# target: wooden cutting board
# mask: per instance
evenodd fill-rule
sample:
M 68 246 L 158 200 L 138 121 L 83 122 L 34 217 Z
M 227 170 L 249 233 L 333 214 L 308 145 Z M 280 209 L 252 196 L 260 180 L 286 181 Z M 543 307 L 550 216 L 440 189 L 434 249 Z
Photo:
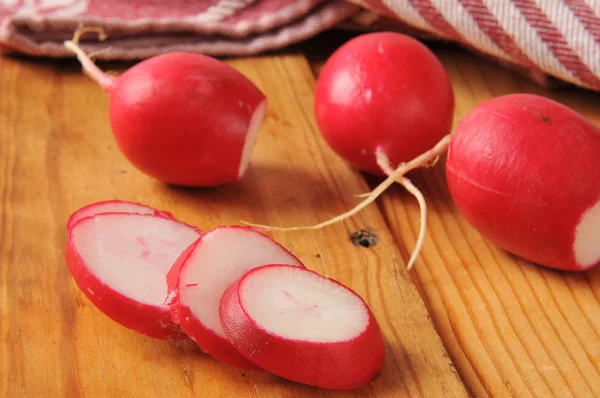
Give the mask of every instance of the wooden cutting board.
M 303 51 L 227 61 L 255 82 L 269 97 L 269 111 L 253 155 L 251 168 L 242 182 L 214 189 L 185 189 L 166 186 L 139 173 L 120 154 L 110 131 L 106 95 L 73 63 L 0 57 L 0 396 L 17 397 L 57 396 L 198 397 L 405 396 L 600 396 L 600 270 L 573 275 L 546 270 L 510 256 L 482 238 L 459 215 L 446 191 L 442 161 L 434 168 L 416 174 L 414 183 L 424 191 L 429 205 L 428 232 L 423 253 L 410 276 L 404 269 L 418 229 L 418 208 L 413 198 L 396 186 L 354 218 L 319 231 L 272 233 L 272 237 L 294 252 L 309 268 L 349 285 L 365 298 L 382 328 L 386 341 L 386 362 L 382 373 L 366 387 L 349 392 L 331 392 L 286 381 L 272 375 L 244 371 L 221 364 L 205 355 L 191 342 L 178 344 L 146 338 L 116 324 L 96 309 L 72 282 L 64 261 L 65 223 L 70 213 L 82 205 L 105 199 L 134 200 L 174 212 L 176 216 L 205 230 L 224 224 L 236 224 L 241 220 L 285 226 L 314 224 L 348 209 L 359 201 L 353 194 L 366 192 L 376 183 L 347 166 L 322 142 L 313 119 L 312 100 L 315 78 L 324 57 L 305 46 Z M 457 98 L 456 123 L 476 104 L 494 96 L 517 91 L 535 92 L 561 100 L 600 124 L 599 95 L 577 90 L 552 93 L 539 89 L 517 76 L 455 49 L 436 49 L 452 79 Z M 353 245 L 349 234 L 366 229 L 376 234 L 380 243 L 370 248 Z
M 87 203 L 108 199 L 134 200 L 173 212 L 179 218 L 206 230 L 224 224 L 237 224 L 241 219 L 280 225 L 308 225 L 344 211 L 358 201 L 353 195 L 369 191 L 364 179 L 328 150 L 320 138 L 311 115 L 314 77 L 304 56 L 291 54 L 232 61 L 232 65 L 253 80 L 269 97 L 269 112 L 254 153 L 250 170 L 243 182 L 215 189 L 187 189 L 168 187 L 139 173 L 125 160 L 115 145 L 107 119 L 107 96 L 74 64 L 40 63 L 4 58 L 0 67 L 0 113 L 2 197 L 1 302 L 0 395 L 38 397 L 50 392 L 55 396 L 131 396 L 148 397 L 187 396 L 327 396 L 336 394 L 282 380 L 272 375 L 246 372 L 220 363 L 201 353 L 193 343 L 178 344 L 150 339 L 123 328 L 103 315 L 90 303 L 71 280 L 64 260 L 65 223 L 70 213 Z M 376 205 L 371 207 L 353 219 L 322 231 L 272 234 L 274 238 L 296 254 L 311 269 L 337 279 L 355 289 L 371 307 L 386 337 L 387 353 L 384 371 L 369 385 L 346 395 L 355 396 L 447 395 L 466 396 L 466 392 L 431 321 L 422 300 L 404 268 L 402 257 Z M 373 248 L 352 245 L 349 235 L 361 229 L 373 231 L 381 241 Z

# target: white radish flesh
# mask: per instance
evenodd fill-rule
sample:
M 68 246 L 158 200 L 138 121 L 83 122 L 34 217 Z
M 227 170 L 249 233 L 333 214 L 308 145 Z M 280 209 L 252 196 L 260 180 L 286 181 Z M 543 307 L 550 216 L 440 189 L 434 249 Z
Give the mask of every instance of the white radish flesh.
M 219 304 L 224 291 L 234 282 L 253 268 L 272 263 L 282 263 L 297 266 L 302 266 L 301 262 L 283 247 L 266 236 L 251 228 L 235 227 L 219 227 L 207 233 L 186 250 L 173 267 L 167 277 L 169 288 L 169 303 L 172 309 L 173 318 L 180 324 L 183 331 L 195 341 L 208 354 L 230 365 L 248 369 L 259 370 L 259 368 L 246 359 L 235 350 L 228 341 L 222 328 L 219 316 Z
M 600 200 L 584 213 L 575 230 L 574 249 L 574 256 L 577 263 L 582 265 L 583 269 L 592 267 L 600 262 L 600 245 L 598 235 L 600 231 Z
M 265 101 L 258 105 L 254 112 L 250 121 L 249 126 L 244 142 L 239 165 L 238 168 L 238 179 L 242 179 L 250 163 L 252 152 L 258 138 L 258 134 L 263 123 L 267 107 L 267 102 Z M 243 107 L 243 102 L 239 104 Z
M 382 369 L 385 353 L 385 349 L 381 332 L 368 306 L 355 292 L 333 280 L 302 268 L 274 264 L 254 269 L 228 288 L 221 301 L 220 318 L 227 337 L 236 349 L 247 358 L 266 370 L 293 381 L 329 389 L 354 389 L 367 383 Z
M 151 337 L 163 339 L 180 337 L 179 327 L 171 320 L 168 307 L 164 304 L 167 294 L 166 275 L 177 258 L 201 233 L 198 229 L 172 219 L 148 214 L 105 213 L 81 219 L 70 228 L 67 250 L 67 260 L 71 274 L 82 292 L 103 312 L 112 319 L 124 326 Z

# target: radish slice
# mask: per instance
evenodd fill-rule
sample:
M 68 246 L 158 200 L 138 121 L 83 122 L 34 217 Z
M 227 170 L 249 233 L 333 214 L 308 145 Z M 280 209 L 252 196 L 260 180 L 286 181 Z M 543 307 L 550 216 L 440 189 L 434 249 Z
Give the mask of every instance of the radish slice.
M 227 226 L 217 228 L 207 233 L 189 247 L 179 258 L 167 276 L 167 281 L 169 288 L 169 303 L 171 307 L 173 319 L 180 324 L 183 331 L 195 341 L 206 352 L 215 358 L 233 366 L 254 370 L 261 370 L 237 352 L 227 340 L 219 318 L 219 304 L 224 291 L 234 282 L 251 269 L 271 263 L 282 263 L 297 266 L 303 266 L 299 260 L 280 245 L 261 233 L 249 228 L 234 226 Z
M 345 390 L 359 387 L 369 382 L 383 367 L 385 349 L 382 334 L 370 310 L 361 297 L 348 288 L 333 280 L 306 269 L 284 265 L 269 265 L 254 269 L 228 288 L 222 298 L 220 306 L 220 318 L 226 335 L 235 348 L 244 356 L 264 369 L 289 380 L 324 388 Z
M 108 201 L 103 201 L 90 204 L 81 208 L 72 214 L 67 223 L 67 229 L 71 229 L 75 224 L 78 221 L 83 218 L 105 213 L 121 213 L 144 214 L 148 214 L 159 215 L 168 218 L 176 218 L 169 212 L 155 209 L 149 206 L 140 203 L 117 200 L 110 200 Z
M 201 232 L 196 228 L 169 218 L 147 214 L 106 213 L 84 218 L 75 223 L 70 230 L 66 253 L 67 263 L 72 276 L 78 286 L 93 304 L 110 318 L 126 327 L 148 336 L 160 339 L 178 339 L 184 337 L 177 324 L 172 321 L 168 307 L 164 304 L 167 294 L 166 275 L 172 265 L 185 248 L 200 236 Z

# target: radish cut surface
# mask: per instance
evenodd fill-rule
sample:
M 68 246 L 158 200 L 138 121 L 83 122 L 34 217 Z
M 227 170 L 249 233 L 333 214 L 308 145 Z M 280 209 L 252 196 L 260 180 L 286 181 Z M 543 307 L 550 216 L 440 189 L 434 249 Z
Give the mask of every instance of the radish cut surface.
M 267 106 L 267 102 L 263 101 L 257 108 L 254 113 L 250 122 L 246 137 L 242 151 L 238 172 L 238 177 L 241 179 L 244 175 L 250 163 L 251 155 L 257 140 L 259 132 L 263 122 Z M 245 104 L 240 101 L 239 105 L 244 106 Z
M 202 234 L 198 229 L 172 219 L 146 214 L 105 213 L 81 219 L 70 230 L 67 251 L 67 260 L 71 274 L 81 290 L 99 309 L 112 319 L 124 326 L 154 338 L 177 338 L 180 333 L 179 327 L 171 320 L 168 307 L 164 304 L 167 294 L 166 276 L 169 270 L 180 254 L 195 240 Z
M 575 230 L 574 252 L 577 263 L 584 269 L 594 266 L 600 262 L 600 240 L 599 236 L 600 232 L 600 201 L 584 213 L 581 220 Z
M 236 349 L 247 358 L 266 370 L 290 380 L 323 388 L 345 390 L 359 387 L 369 382 L 382 368 L 385 354 L 384 342 L 380 329 L 367 305 L 355 292 L 335 281 L 303 268 L 274 264 L 257 268 L 249 272 L 229 287 L 222 297 L 220 308 L 220 318 L 227 337 Z
M 146 205 L 138 203 L 118 200 L 110 200 L 91 204 L 81 208 L 72 214 L 67 223 L 67 229 L 71 229 L 76 222 L 83 218 L 105 213 L 120 213 L 147 214 L 160 215 L 169 218 L 174 218 L 171 213 L 164 211 L 158 210 Z
M 206 352 L 215 358 L 233 366 L 256 370 L 260 369 L 237 352 L 229 342 L 223 330 L 219 316 L 219 306 L 222 295 L 229 286 L 253 268 L 273 263 L 282 263 L 297 266 L 302 266 L 301 262 L 283 247 L 263 234 L 249 228 L 233 226 L 217 228 L 205 234 L 185 251 L 172 268 L 167 278 L 170 293 L 169 300 L 174 320 L 180 324 L 183 331 L 194 340 Z

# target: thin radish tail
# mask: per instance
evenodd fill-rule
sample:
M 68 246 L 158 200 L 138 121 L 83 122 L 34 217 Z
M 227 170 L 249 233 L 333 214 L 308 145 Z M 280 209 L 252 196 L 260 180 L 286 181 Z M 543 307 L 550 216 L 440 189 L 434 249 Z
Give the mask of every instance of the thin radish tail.
M 410 193 L 417 199 L 420 210 L 420 231 L 414 248 L 408 263 L 407 266 L 407 270 L 410 271 L 415 263 L 417 258 L 420 253 L 424 241 L 426 230 L 427 207 L 425 199 L 421 191 L 407 178 L 403 176 L 400 176 L 395 179 L 399 183 Z M 390 176 L 395 172 L 387 156 L 383 150 L 377 148 L 376 155 L 377 163 L 387 176 Z M 436 163 L 440 156 L 437 156 L 432 163 Z
M 115 78 L 108 75 L 95 65 L 95 64 L 91 58 L 91 54 L 86 54 L 79 45 L 79 40 L 82 34 L 89 32 L 97 32 L 99 40 L 104 40 L 106 36 L 102 28 L 83 27 L 79 27 L 75 32 L 72 40 L 68 40 L 64 42 L 64 46 L 75 54 L 82 65 L 84 71 L 88 76 L 99 84 L 104 90 L 108 92 L 114 84 Z
M 342 221 L 353 216 L 373 202 L 395 182 L 397 182 L 404 186 L 418 200 L 421 211 L 421 228 L 415 249 L 408 264 L 408 269 L 411 269 L 420 251 L 425 236 L 426 216 L 426 207 L 425 200 L 422 194 L 404 175 L 414 169 L 421 167 L 431 167 L 437 162 L 442 154 L 446 152 L 452 138 L 452 134 L 448 134 L 439 141 L 434 147 L 406 163 L 402 163 L 395 170 L 390 166 L 386 156 L 380 150 L 376 153 L 378 164 L 387 175 L 387 178 L 377 186 L 374 190 L 367 194 L 356 195 L 365 198 L 358 205 L 346 212 L 316 225 L 299 227 L 276 227 L 258 224 L 249 223 L 242 220 L 241 223 L 250 226 L 260 228 L 266 231 L 286 231 L 317 230 Z

